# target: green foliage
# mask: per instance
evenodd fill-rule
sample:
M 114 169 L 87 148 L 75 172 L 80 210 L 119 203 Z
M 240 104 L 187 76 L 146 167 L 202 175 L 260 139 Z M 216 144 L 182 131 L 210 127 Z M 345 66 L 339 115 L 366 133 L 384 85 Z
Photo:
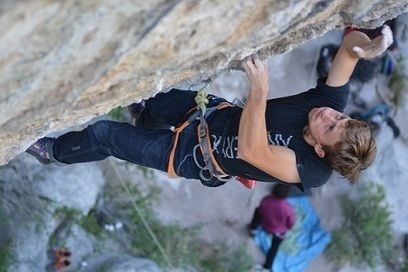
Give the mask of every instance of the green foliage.
M 154 180 L 155 176 L 153 169 L 135 164 L 128 162 L 124 162 L 123 165 L 126 170 L 133 173 L 137 173 L 142 174 L 145 179 L 150 180 Z
M 102 233 L 103 229 L 102 226 L 98 223 L 95 210 L 93 208 L 88 214 L 87 216 L 83 216 L 77 221 L 79 226 L 80 226 L 87 232 L 97 237 L 98 238 L 102 238 Z
M 383 262 L 389 255 L 392 248 L 392 236 L 391 227 L 392 221 L 390 218 L 391 213 L 388 206 L 385 202 L 385 194 L 383 186 L 370 182 L 363 187 L 358 200 L 351 200 L 345 195 L 340 197 L 340 202 L 345 220 L 342 227 L 332 233 L 332 241 L 326 252 L 327 256 L 335 263 L 340 266 L 349 263 L 353 265 L 358 266 L 364 263 L 373 269 L 379 264 Z
M 137 170 L 138 171 L 142 173 L 144 177 L 148 180 L 150 180 L 154 179 L 155 175 L 154 176 L 154 171 L 150 168 L 142 166 L 136 165 L 134 165 Z
M 97 220 L 96 213 L 94 209 L 93 209 L 85 216 L 81 214 L 78 210 L 66 207 L 62 207 L 62 208 L 57 209 L 54 214 L 54 215 L 67 222 L 71 221 L 76 223 L 77 224 L 88 233 L 100 238 L 102 237 L 101 235 L 103 230 L 102 226 L 100 226 Z
M 11 226 L 9 218 L 3 206 L 0 206 L 0 272 L 7 272 L 9 266 L 12 260 L 12 243 L 11 239 L 8 234 L 9 230 Z
M 245 245 L 241 245 L 236 248 L 232 249 L 223 243 L 214 246 L 220 249 L 201 260 L 201 266 L 204 271 L 213 272 L 245 272 L 249 271 L 250 267 L 252 266 L 253 262 L 252 258 L 247 253 Z
M 70 218 L 75 218 L 79 216 L 80 216 L 81 213 L 78 210 L 66 207 L 61 207 L 63 208 L 58 208 L 54 213 L 55 216 L 63 220 L 63 219 Z
M 162 253 L 154 242 L 152 235 L 153 232 L 156 238 L 160 243 L 169 258 L 173 266 L 181 267 L 192 263 L 196 263 L 199 258 L 197 244 L 194 238 L 196 237 L 199 229 L 198 227 L 185 229 L 181 228 L 178 223 L 167 225 L 163 225 L 156 217 L 152 208 L 152 203 L 157 197 L 159 193 L 158 189 L 154 188 L 146 195 L 142 195 L 135 186 L 128 186 L 132 196 L 135 196 L 138 209 L 133 208 L 131 205 L 123 205 L 130 207 L 128 216 L 132 226 L 131 231 L 132 243 L 132 250 L 134 254 L 147 256 L 161 266 L 166 266 L 167 262 Z M 147 231 L 149 227 L 152 232 Z M 148 226 L 146 227 L 145 222 Z
M 173 224 L 164 226 L 160 222 L 151 217 L 148 221 L 151 229 L 160 243 L 166 255 L 169 259 L 172 265 L 176 267 L 184 267 L 191 264 L 197 263 L 199 259 L 199 249 L 195 239 L 196 234 L 194 228 L 183 229 L 177 224 Z M 133 236 L 132 243 L 132 249 L 135 254 L 141 254 L 148 257 L 156 262 L 160 266 L 164 267 L 169 265 L 165 257 L 154 242 L 152 237 L 145 227 L 138 229 L 138 235 Z M 132 218 L 134 224 L 141 225 L 136 216 Z
M 11 249 L 12 243 L 10 242 L 8 242 L 4 244 L 0 244 L 0 272 L 7 272 L 9 266 L 11 262 L 12 255 L 12 251 Z
M 108 116 L 114 120 L 124 122 L 128 122 L 130 121 L 130 117 L 126 107 L 118 107 L 116 108 L 111 110 L 108 114 Z
M 389 88 L 392 94 L 391 102 L 398 108 L 404 106 L 405 102 L 405 96 L 408 90 L 408 78 L 406 72 L 406 68 L 404 64 L 405 62 L 405 58 L 401 56 L 397 61 L 396 66 L 393 72 L 389 82 Z
M 401 270 L 401 272 L 408 272 L 408 263 L 406 260 Z
M 147 194 L 142 194 L 137 187 L 127 183 L 126 187 L 128 188 L 131 195 L 136 203 L 136 207 L 125 201 L 126 197 L 118 197 L 118 195 L 112 192 L 116 189 L 111 188 L 109 194 L 113 193 L 116 197 L 112 199 L 115 203 L 115 210 L 120 211 L 120 216 L 123 216 L 124 228 L 128 233 L 132 253 L 136 255 L 142 255 L 154 261 L 161 267 L 169 267 L 170 265 L 180 268 L 187 268 L 192 266 L 201 271 L 228 271 L 248 271 L 253 261 L 246 252 L 244 247 L 239 247 L 232 250 L 221 244 L 211 245 L 215 248 L 220 248 L 216 254 L 203 254 L 199 236 L 202 226 L 198 225 L 193 227 L 185 228 L 181 227 L 178 222 L 166 225 L 162 224 L 157 218 L 152 208 L 155 201 L 160 197 L 160 190 L 154 186 Z M 156 238 L 165 253 L 162 252 L 154 241 Z

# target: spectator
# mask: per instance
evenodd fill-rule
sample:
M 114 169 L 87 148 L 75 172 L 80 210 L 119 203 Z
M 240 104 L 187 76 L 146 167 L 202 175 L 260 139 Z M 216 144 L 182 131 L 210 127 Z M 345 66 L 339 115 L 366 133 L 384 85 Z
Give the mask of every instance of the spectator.
M 256 235 L 259 226 L 271 236 L 272 245 L 268 252 L 263 266 L 259 265 L 255 266 L 255 271 L 264 272 L 271 271 L 272 265 L 281 243 L 284 239 L 287 232 L 293 228 L 296 219 L 294 211 L 291 205 L 286 200 L 290 193 L 291 187 L 277 183 L 273 188 L 271 194 L 263 198 L 258 208 L 256 208 L 251 222 L 249 227 L 251 235 Z

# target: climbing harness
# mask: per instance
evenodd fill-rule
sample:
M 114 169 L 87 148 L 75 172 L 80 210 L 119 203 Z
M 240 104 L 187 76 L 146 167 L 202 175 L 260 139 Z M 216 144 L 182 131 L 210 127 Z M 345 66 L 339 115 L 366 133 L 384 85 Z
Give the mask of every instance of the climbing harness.
M 171 129 L 174 133 L 173 144 L 170 153 L 167 172 L 169 178 L 180 178 L 174 167 L 175 160 L 175 156 L 181 132 L 193 122 L 199 120 L 199 123 L 197 127 L 198 143 L 193 149 L 193 154 L 194 162 L 200 170 L 199 175 L 201 181 L 205 186 L 214 187 L 222 185 L 234 177 L 224 172 L 215 158 L 212 150 L 209 129 L 206 119 L 215 111 L 223 109 L 227 107 L 231 107 L 235 106 L 243 108 L 245 103 L 236 98 L 232 103 L 226 102 L 220 102 L 217 106 L 207 107 L 212 97 L 205 91 L 217 76 L 203 80 L 198 84 L 190 86 L 190 91 L 196 90 L 197 94 L 195 98 L 196 106 L 189 110 L 186 114 L 186 121 L 176 128 L 172 127 Z M 235 177 L 235 179 L 249 189 L 253 189 L 257 181 L 240 177 Z M 230 120 L 227 118 L 223 134 L 226 135 Z M 197 155 L 200 150 L 202 157 L 202 162 L 200 162 Z M 204 83 L 204 87 L 199 86 Z
M 196 164 L 200 169 L 200 178 L 204 180 L 204 181 L 208 181 L 215 177 L 220 180 L 226 180 L 231 177 L 225 173 L 218 164 L 213 155 L 211 148 L 211 143 L 208 131 L 209 131 L 208 124 L 206 123 L 206 119 L 213 111 L 233 106 L 227 102 L 221 102 L 218 106 L 209 108 L 207 110 L 207 104 L 209 103 L 208 96 L 207 92 L 203 89 L 197 93 L 195 100 L 197 104 L 199 115 L 200 124 L 198 126 L 198 139 L 199 143 L 194 147 L 193 151 L 194 159 Z M 196 157 L 196 150 L 200 148 L 205 166 L 200 165 Z M 209 172 L 206 177 L 205 172 Z
M 232 177 L 224 172 L 218 164 L 213 155 L 211 148 L 211 144 L 208 131 L 209 131 L 208 125 L 206 122 L 206 118 L 212 113 L 217 110 L 233 106 L 227 102 L 221 102 L 218 106 L 207 108 L 210 99 L 206 91 L 207 83 L 206 86 L 197 92 L 195 99 L 197 106 L 191 109 L 187 114 L 191 114 L 184 123 L 178 127 L 174 129 L 175 137 L 173 146 L 170 155 L 168 170 L 168 176 L 171 178 L 176 178 L 180 177 L 176 172 L 174 168 L 174 158 L 180 134 L 183 130 L 195 120 L 199 120 L 200 122 L 198 126 L 198 144 L 194 147 L 193 152 L 194 161 L 200 169 L 200 178 L 204 181 L 209 181 L 215 177 L 216 178 L 222 181 L 226 181 Z M 201 165 L 197 158 L 197 150 L 200 149 L 203 159 L 204 165 Z

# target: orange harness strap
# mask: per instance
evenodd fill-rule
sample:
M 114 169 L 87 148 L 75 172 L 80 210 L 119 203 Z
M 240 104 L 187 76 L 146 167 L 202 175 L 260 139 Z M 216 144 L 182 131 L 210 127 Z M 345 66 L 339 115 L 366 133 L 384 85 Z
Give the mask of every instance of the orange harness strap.
M 187 121 L 185 121 L 181 126 L 177 127 L 174 131 L 175 135 L 172 149 L 170 154 L 167 173 L 169 178 L 178 178 L 181 176 L 178 176 L 174 168 L 174 162 L 175 150 L 176 150 L 179 138 L 179 136 L 182 130 L 187 127 L 190 123 Z
M 174 168 L 174 161 L 175 153 L 178 143 L 180 133 L 193 121 L 197 119 L 203 112 L 197 108 L 199 107 L 193 107 L 189 112 L 195 110 L 195 112 L 181 125 L 174 130 L 175 135 L 172 149 L 170 154 L 167 173 L 169 178 L 178 178 L 180 177 L 176 172 Z M 200 135 L 201 133 L 202 124 L 199 124 L 198 129 L 198 137 L 199 145 L 201 152 L 204 156 L 206 151 L 203 148 L 202 143 L 205 137 L 206 144 L 204 144 L 211 148 L 211 143 L 209 133 L 205 133 L 204 135 Z M 210 162 L 215 166 L 217 173 L 226 176 L 226 174 L 221 168 L 216 161 L 211 151 L 207 152 L 210 157 Z M 229 102 L 222 102 L 213 110 L 219 110 L 228 107 L 232 106 Z M 208 126 L 205 122 L 205 131 L 208 132 Z M 213 111 L 209 111 L 210 113 Z

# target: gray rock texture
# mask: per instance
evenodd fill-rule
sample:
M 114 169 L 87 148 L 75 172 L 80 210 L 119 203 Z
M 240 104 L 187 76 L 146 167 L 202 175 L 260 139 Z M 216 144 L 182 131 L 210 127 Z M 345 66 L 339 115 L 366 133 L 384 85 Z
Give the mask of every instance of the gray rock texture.
M 104 267 L 105 271 L 110 272 L 159 272 L 163 271 L 152 261 L 148 259 L 136 258 L 129 256 L 123 255 L 118 256 L 114 256 L 105 260 L 106 264 L 102 267 Z
M 37 139 L 51 133 L 81 123 L 103 114 L 118 106 L 123 106 L 147 97 L 167 88 L 197 82 L 216 76 L 224 71 L 237 68 L 239 59 L 258 50 L 264 59 L 283 53 L 304 42 L 320 36 L 332 29 L 352 25 L 369 28 L 379 26 L 382 22 L 408 11 L 408 0 L 328 0 L 324 1 L 310 0 L 284 0 L 224 1 L 154 0 L 150 1 L 132 0 L 117 1 L 113 0 L 54 1 L 42 0 L 5 0 L 0 3 L 0 163 L 5 165 Z
M 63 167 L 43 166 L 28 154 L 20 154 L 0 169 L 0 247 L 12 239 L 13 257 L 8 272 L 45 272 L 51 261 L 46 251 L 57 241 L 74 251 L 72 258 L 73 264 L 69 271 L 88 272 L 113 271 L 118 272 L 146 271 L 159 272 L 157 265 L 150 261 L 129 256 L 130 252 L 120 254 L 120 247 L 109 240 L 99 241 L 79 226 L 74 224 L 70 227 L 56 213 L 61 208 L 75 209 L 85 216 L 96 204 L 105 179 L 117 184 L 116 176 L 102 173 L 98 166 L 106 173 L 109 169 L 109 162 L 80 164 Z M 125 179 L 134 181 L 138 188 L 148 190 L 148 186 L 155 185 L 163 189 L 159 203 L 155 203 L 156 213 L 164 223 L 182 222 L 186 227 L 201 223 L 205 225 L 201 238 L 210 243 L 224 241 L 232 247 L 245 243 L 258 264 L 264 262 L 264 256 L 247 235 L 245 226 L 249 221 L 253 211 L 263 196 L 268 193 L 270 184 L 260 182 L 252 192 L 239 184 L 230 183 L 217 189 L 203 187 L 197 180 L 168 180 L 166 174 L 157 172 L 156 179 L 148 180 L 140 173 L 136 177 L 128 173 Z M 408 189 L 406 165 L 408 160 L 407 143 L 407 127 L 406 118 L 408 109 L 406 105 L 396 117 L 404 137 L 393 139 L 389 126 L 384 126 L 377 135 L 379 153 L 375 164 L 364 173 L 360 184 L 370 180 L 384 185 L 387 193 L 387 202 L 392 206 L 394 224 L 393 228 L 396 245 L 403 243 L 402 235 L 408 232 L 408 213 L 405 207 L 406 193 Z M 322 39 L 316 39 L 296 48 L 287 54 L 272 57 L 269 62 L 271 97 L 289 95 L 306 89 L 316 81 L 311 79 L 314 57 L 320 46 L 329 42 L 337 44 L 341 42 L 342 30 L 327 33 Z M 322 226 L 329 231 L 335 229 L 341 221 L 341 210 L 336 196 L 342 193 L 355 193 L 359 186 L 352 186 L 334 174 L 327 184 L 314 190 L 311 199 L 321 219 Z M 212 85 L 213 92 L 231 100 L 236 97 L 244 98 L 248 88 L 244 73 L 235 71 L 222 74 Z M 371 271 L 367 269 L 345 267 L 340 270 L 332 268 L 324 256 L 321 256 L 308 267 L 307 272 L 318 271 L 354 272 Z M 362 96 L 371 106 L 378 102 L 374 91 L 376 82 L 371 82 L 362 91 Z M 400 50 L 408 54 L 408 40 L 400 40 Z M 285 80 L 288 74 L 292 75 L 297 80 Z M 391 271 L 384 268 L 377 271 Z M 0 8 L 0 14 L 6 11 Z M 117 231 L 116 235 L 124 234 Z
M 62 246 L 71 250 L 72 254 L 70 258 L 71 266 L 67 271 L 90 272 L 127 272 L 141 271 L 158 272 L 163 271 L 151 260 L 124 254 L 113 240 L 99 238 L 91 234 L 78 224 L 78 216 L 87 216 L 96 205 L 105 183 L 105 178 L 99 166 L 94 163 L 61 167 L 41 165 L 33 158 L 27 154 L 20 154 L 8 164 L 0 167 L 0 250 L 3 250 L 3 246 L 10 243 L 10 255 L 7 272 L 37 272 L 54 271 L 55 259 L 54 251 Z M 73 216 L 69 216 L 69 211 L 76 211 Z
M 52 249 L 53 241 L 60 236 L 60 232 L 64 230 L 68 222 L 67 216 L 59 216 L 58 211 L 62 209 L 72 209 L 85 216 L 94 206 L 104 182 L 101 170 L 94 164 L 89 164 L 70 167 L 43 166 L 27 154 L 22 154 L 7 165 L 0 167 L 0 216 L 1 220 L 0 229 L 1 237 L 0 244 L 4 245 L 7 240 L 12 240 L 12 253 L 11 264 L 8 271 L 28 272 L 43 271 L 51 261 L 46 251 Z M 75 246 L 77 256 L 93 251 L 93 244 L 89 240 L 85 232 L 76 228 L 72 231 L 74 238 L 70 239 L 76 241 Z M 73 242 L 66 238 L 66 246 L 70 246 Z

